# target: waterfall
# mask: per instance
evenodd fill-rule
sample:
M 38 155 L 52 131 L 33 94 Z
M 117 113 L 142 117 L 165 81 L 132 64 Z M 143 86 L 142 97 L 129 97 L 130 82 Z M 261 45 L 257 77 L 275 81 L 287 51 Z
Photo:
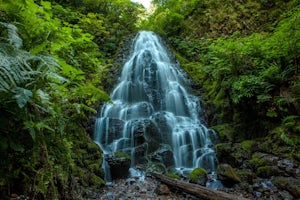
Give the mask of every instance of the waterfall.
M 102 108 L 100 116 L 96 121 L 95 130 L 95 140 L 107 154 L 113 155 L 117 151 L 125 153 L 131 156 L 131 166 L 146 162 L 150 160 L 164 163 L 166 167 L 173 167 L 180 171 L 190 171 L 197 167 L 202 167 L 210 172 L 214 172 L 216 160 L 212 142 L 210 136 L 215 133 L 203 124 L 199 115 L 201 108 L 199 104 L 199 99 L 188 92 L 189 84 L 177 63 L 173 61 L 171 54 L 163 44 L 155 33 L 148 31 L 141 31 L 137 35 L 134 41 L 132 54 L 123 67 L 119 82 L 111 94 L 111 102 L 105 104 Z

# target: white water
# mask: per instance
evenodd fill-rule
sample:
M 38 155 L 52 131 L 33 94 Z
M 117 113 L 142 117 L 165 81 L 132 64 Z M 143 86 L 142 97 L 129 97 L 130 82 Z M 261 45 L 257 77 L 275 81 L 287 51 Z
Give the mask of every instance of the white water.
M 201 123 L 199 113 L 201 113 L 201 108 L 199 104 L 199 99 L 188 92 L 189 85 L 177 64 L 172 61 L 170 54 L 161 42 L 158 36 L 152 32 L 146 31 L 141 31 L 135 38 L 133 53 L 125 64 L 118 84 L 111 94 L 111 98 L 112 102 L 104 105 L 101 111 L 101 116 L 96 120 L 95 136 L 94 140 L 99 143 L 101 147 L 105 152 L 113 155 L 117 151 L 121 151 L 130 155 L 132 160 L 132 166 L 150 159 L 148 155 L 152 155 L 164 145 L 170 146 L 173 154 L 173 158 L 168 160 L 174 160 L 173 166 L 180 171 L 189 171 L 197 167 L 202 167 L 211 172 L 215 172 L 215 165 L 216 161 L 215 154 L 212 148 L 213 145 L 210 138 L 210 134 L 214 134 L 214 132 Z

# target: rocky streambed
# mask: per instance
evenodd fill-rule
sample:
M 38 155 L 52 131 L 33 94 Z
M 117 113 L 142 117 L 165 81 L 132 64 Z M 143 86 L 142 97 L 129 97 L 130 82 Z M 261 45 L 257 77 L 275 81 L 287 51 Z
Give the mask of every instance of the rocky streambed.
M 103 189 L 103 193 L 99 194 L 98 199 L 105 200 L 123 200 L 128 199 L 143 200 L 169 200 L 190 199 L 188 200 L 199 199 L 196 197 L 191 195 L 184 192 L 173 189 L 150 176 L 141 177 L 136 176 L 126 179 L 122 179 L 116 180 L 111 183 L 107 185 Z

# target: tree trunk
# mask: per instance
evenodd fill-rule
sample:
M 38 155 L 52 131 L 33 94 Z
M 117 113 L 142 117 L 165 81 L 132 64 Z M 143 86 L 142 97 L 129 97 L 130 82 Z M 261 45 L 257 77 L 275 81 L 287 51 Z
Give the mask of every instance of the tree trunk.
M 230 194 L 220 191 L 213 190 L 196 184 L 189 183 L 182 181 L 170 178 L 161 174 L 154 173 L 150 173 L 150 174 L 164 183 L 175 188 L 182 190 L 188 193 L 196 196 L 206 200 L 247 200 L 247 198 L 240 197 Z

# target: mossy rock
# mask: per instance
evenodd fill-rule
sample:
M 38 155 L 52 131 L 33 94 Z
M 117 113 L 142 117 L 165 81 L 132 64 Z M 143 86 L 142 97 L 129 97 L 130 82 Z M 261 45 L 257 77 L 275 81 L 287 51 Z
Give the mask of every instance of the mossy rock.
M 92 174 L 89 180 L 89 185 L 91 186 L 95 186 L 99 188 L 105 185 L 105 181 L 101 178 L 98 176 L 94 174 Z
M 272 176 L 280 174 L 279 173 L 279 169 L 275 166 L 260 166 L 262 167 L 258 167 L 256 172 L 257 176 L 264 178 L 268 178 Z
M 131 160 L 129 158 L 123 157 L 111 157 L 113 158 L 106 159 L 110 167 L 110 170 L 112 179 L 114 179 L 127 178 L 129 174 L 129 169 L 131 164 Z
M 208 178 L 207 177 L 207 171 L 205 169 L 201 168 L 196 168 L 189 174 L 189 178 L 191 183 L 195 183 L 200 185 L 205 186 L 206 183 Z
M 261 155 L 255 154 L 254 154 L 249 162 L 250 162 L 250 164 L 254 170 L 256 170 L 260 167 L 265 166 L 270 166 L 271 164 L 268 160 L 263 157 L 259 156 Z
M 283 190 L 289 191 L 296 199 L 300 198 L 300 180 L 292 177 L 276 177 L 273 179 L 273 183 L 279 188 Z
M 252 152 L 255 151 L 256 142 L 252 140 L 248 140 L 241 142 L 239 146 L 241 148 L 249 155 L 251 155 Z
M 113 154 L 117 157 L 115 158 L 123 158 L 130 159 L 130 156 L 128 154 L 121 152 L 116 152 Z
M 235 152 L 235 148 L 231 146 L 231 143 L 220 143 L 216 145 L 215 144 L 215 149 L 217 157 L 221 163 L 225 163 L 225 162 L 233 166 L 236 166 L 237 162 L 236 158 L 233 152 Z
M 102 152 L 102 151 L 99 146 L 95 143 L 93 142 L 89 142 L 87 145 L 87 149 L 89 153 L 95 153 Z
M 101 165 L 102 165 L 100 161 L 97 162 L 92 164 L 91 163 L 88 167 L 88 170 L 97 175 L 101 177 L 104 177 L 104 172 Z
M 176 174 L 172 173 L 169 173 L 165 174 L 166 176 L 174 179 L 180 180 L 180 176 Z
M 162 174 L 166 173 L 167 169 L 166 171 L 166 166 L 162 163 L 153 162 L 149 162 L 148 164 L 147 162 L 146 168 L 146 172 L 151 172 L 162 173 Z
M 241 178 L 240 178 L 232 167 L 228 164 L 222 164 L 218 166 L 217 171 L 217 175 L 219 179 L 224 185 L 228 187 L 232 187 L 234 184 L 239 183 L 241 182 Z
M 253 180 L 257 178 L 257 176 L 254 172 L 249 169 L 237 169 L 236 172 L 236 174 L 240 177 L 242 182 L 246 182 L 252 184 L 253 184 L 254 181 Z

